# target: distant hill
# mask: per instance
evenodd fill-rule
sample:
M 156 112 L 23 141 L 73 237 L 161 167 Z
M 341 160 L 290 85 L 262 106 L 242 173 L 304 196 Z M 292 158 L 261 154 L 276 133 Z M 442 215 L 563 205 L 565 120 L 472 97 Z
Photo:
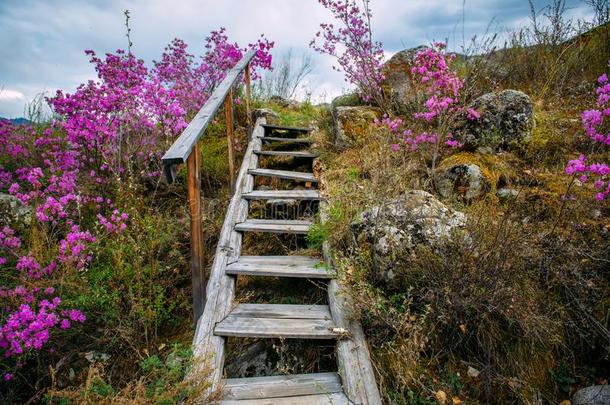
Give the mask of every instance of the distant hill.
M 0 120 L 4 119 L 7 120 L 16 125 L 27 125 L 31 124 L 31 121 L 27 119 L 22 117 L 18 118 L 11 119 L 0 117 Z

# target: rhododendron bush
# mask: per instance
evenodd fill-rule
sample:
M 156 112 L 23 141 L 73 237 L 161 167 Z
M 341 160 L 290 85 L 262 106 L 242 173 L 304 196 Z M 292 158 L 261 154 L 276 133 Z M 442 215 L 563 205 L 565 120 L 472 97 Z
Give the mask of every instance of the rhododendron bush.
M 382 67 L 384 58 L 383 48 L 381 43 L 372 39 L 372 32 L 370 23 L 371 15 L 368 0 L 363 1 L 363 8 L 358 7 L 357 2 L 352 0 L 318 0 L 322 5 L 332 13 L 339 26 L 329 23 L 320 24 L 321 31 L 317 32 L 315 37 L 310 44 L 313 49 L 321 53 L 330 55 L 336 58 L 338 66 L 333 66 L 334 70 L 343 71 L 346 81 L 356 86 L 361 98 L 366 101 L 375 101 L 379 106 L 383 105 L 383 95 L 381 84 L 384 78 Z
M 586 135 L 595 142 L 596 149 L 610 146 L 610 126 L 609 122 L 610 118 L 610 81 L 606 73 L 598 77 L 598 86 L 596 90 L 597 98 L 597 105 L 598 109 L 585 110 L 582 114 L 582 119 L 584 130 Z M 566 174 L 576 176 L 584 183 L 591 179 L 596 192 L 595 198 L 600 201 L 610 197 L 610 167 L 608 163 L 600 162 L 588 164 L 586 155 L 582 154 L 576 159 L 570 160 L 565 168 Z
M 467 109 L 463 107 L 463 102 L 460 92 L 464 84 L 450 64 L 455 60 L 455 54 L 446 53 L 446 43 L 436 42 L 431 47 L 419 50 L 415 56 L 411 72 L 415 92 L 422 95 L 425 100 L 419 111 L 413 113 L 413 122 L 408 122 L 399 117 L 391 118 L 386 115 L 382 120 L 377 120 L 376 124 L 388 130 L 395 138 L 391 148 L 395 151 L 404 150 L 410 151 L 425 150 L 432 150 L 432 170 L 443 147 L 454 148 L 462 146 L 459 142 L 455 140 L 450 129 L 451 124 L 458 114 L 464 114 L 467 120 L 476 120 L 480 118 L 479 112 L 473 109 Z
M 186 44 L 177 38 L 166 48 L 160 60 L 150 68 L 132 53 L 119 50 L 101 57 L 91 50 L 86 52 L 99 77 L 79 86 L 73 94 L 60 90 L 48 100 L 55 114 L 53 122 L 43 127 L 16 126 L 5 120 L 0 120 L 0 192 L 10 194 L 32 209 L 31 223 L 10 223 L 0 225 L 0 338 L 1 374 L 6 381 L 13 379 L 13 373 L 39 351 L 61 349 L 58 341 L 52 344 L 54 334 L 70 329 L 86 321 L 87 315 L 78 308 L 65 304 L 61 282 L 66 274 L 84 274 L 94 258 L 96 244 L 105 237 L 118 237 L 129 229 L 130 216 L 114 203 L 111 192 L 128 177 L 137 179 L 158 178 L 161 156 L 219 83 L 247 49 L 230 42 L 223 27 L 205 39 L 205 54 L 200 59 L 188 53 Z M 252 65 L 255 80 L 259 70 L 270 68 L 272 43 L 263 37 L 248 47 L 257 51 Z

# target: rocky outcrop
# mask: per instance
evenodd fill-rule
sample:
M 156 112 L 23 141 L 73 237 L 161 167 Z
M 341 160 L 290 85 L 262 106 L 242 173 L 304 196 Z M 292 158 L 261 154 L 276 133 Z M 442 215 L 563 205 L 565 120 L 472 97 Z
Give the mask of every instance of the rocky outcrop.
M 575 393 L 572 399 L 572 405 L 605 405 L 610 404 L 610 385 L 595 385 L 597 386 L 592 386 L 581 389 Z
M 424 45 L 419 47 L 403 50 L 393 55 L 384 65 L 383 69 L 385 78 L 382 84 L 382 87 L 387 97 L 391 102 L 395 110 L 402 113 L 409 111 L 417 103 L 418 97 L 413 87 L 411 69 L 417 52 L 426 48 Z
M 483 172 L 479 166 L 475 164 L 455 164 L 440 169 L 435 180 L 436 190 L 443 198 L 455 197 L 467 201 L 471 201 L 483 197 L 490 189 L 490 185 L 488 179 L 484 176 Z
M 270 118 L 274 118 L 276 119 L 280 117 L 277 113 L 270 109 L 265 108 L 261 108 L 259 109 L 255 109 L 252 114 L 253 116 L 253 120 L 256 120 L 257 118 L 264 117 L 269 119 Z
M 31 207 L 25 205 L 15 197 L 8 194 L 0 193 L 0 225 L 9 224 L 17 224 L 30 225 L 32 218 L 32 211 Z
M 406 193 L 401 197 L 390 201 L 380 206 L 374 207 L 361 213 L 358 219 L 352 223 L 352 229 L 359 246 L 372 251 L 375 256 L 375 279 L 382 282 L 391 289 L 397 286 L 395 267 L 395 262 L 399 259 L 415 255 L 419 247 L 426 247 L 437 253 L 442 253 L 449 238 L 461 234 L 465 237 L 466 216 L 462 213 L 446 206 L 429 193 L 419 190 L 414 190 Z
M 351 93 L 344 94 L 334 98 L 331 103 L 331 108 L 333 109 L 338 107 L 355 106 L 361 106 L 363 103 L 357 93 L 353 92 Z
M 334 137 L 333 141 L 336 147 L 342 148 L 354 145 L 366 138 L 371 134 L 372 128 L 372 123 L 376 118 L 380 118 L 382 114 L 378 108 L 365 106 L 354 106 L 352 107 L 337 107 L 332 110 L 333 121 L 334 125 Z
M 532 100 L 525 93 L 514 90 L 503 90 L 505 91 L 487 93 L 473 101 L 454 123 L 453 130 L 455 138 L 464 144 L 467 149 L 473 150 L 479 148 L 491 147 L 495 150 L 507 150 L 520 143 L 530 139 L 534 126 L 534 116 Z M 480 118 L 475 119 L 467 113 L 468 108 L 475 110 L 480 114 Z

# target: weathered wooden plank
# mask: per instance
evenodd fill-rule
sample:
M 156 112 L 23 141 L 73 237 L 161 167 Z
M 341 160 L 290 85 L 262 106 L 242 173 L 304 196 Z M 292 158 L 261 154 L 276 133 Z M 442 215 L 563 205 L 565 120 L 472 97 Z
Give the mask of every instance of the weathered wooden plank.
M 315 395 L 295 396 L 266 399 L 233 400 L 220 401 L 220 405 L 353 405 L 343 393 L 333 393 L 331 394 L 321 394 Z
M 270 130 L 276 130 L 292 132 L 307 133 L 312 131 L 313 129 L 312 128 L 300 127 L 292 127 L 282 126 L 270 124 L 265 124 L 264 123 L 263 128 Z
M 308 182 L 318 182 L 318 178 L 314 177 L 313 173 L 292 171 L 279 170 L 267 169 L 254 169 L 249 171 L 250 174 L 257 176 L 274 177 L 282 179 L 293 180 Z
M 302 151 L 285 151 L 263 150 L 255 150 L 254 153 L 261 156 L 271 156 L 288 157 L 315 158 L 319 156 L 319 153 L 314 152 Z
M 227 267 L 227 274 L 278 277 L 307 278 L 313 278 L 328 279 L 334 277 L 335 272 L 329 269 L 317 259 L 301 256 L 241 256 L 236 262 L 230 263 Z
M 337 344 L 337 359 L 345 393 L 351 402 L 366 405 L 381 405 L 381 399 L 371 362 L 367 341 L 359 321 L 353 311 L 354 306 L 349 295 L 343 288 L 338 279 L 329 280 L 328 289 L 328 301 L 332 316 L 337 327 L 348 331 L 347 337 L 339 340 Z M 327 240 L 323 245 L 323 255 L 328 267 L 333 268 L 330 244 Z M 320 216 L 322 223 L 328 220 L 328 205 L 324 200 L 320 205 Z
M 277 233 L 300 234 L 307 234 L 312 225 L 312 222 L 303 220 L 281 220 L 249 219 L 235 225 L 235 230 L 241 232 L 256 232 Z
M 169 182 L 173 182 L 172 174 L 170 169 L 172 165 L 185 162 L 207 127 L 214 118 L 220 107 L 224 101 L 227 94 L 237 80 L 239 76 L 256 54 L 256 50 L 249 50 L 242 58 L 227 74 L 225 78 L 216 88 L 208 100 L 191 121 L 187 127 L 169 149 L 162 158 L 162 160 L 166 168 L 166 174 Z
M 338 336 L 333 330 L 335 326 L 332 320 L 314 319 L 289 319 L 234 316 L 230 315 L 216 325 L 214 333 L 219 336 L 247 337 L 258 338 L 289 338 L 312 339 L 332 339 Z
M 260 149 L 259 135 L 262 134 L 263 129 L 260 125 L 266 122 L 264 116 L 257 120 L 236 181 L 236 191 L 230 202 L 219 238 L 206 290 L 207 300 L 202 316 L 198 320 L 193 343 L 193 350 L 197 365 L 189 377 L 197 378 L 198 371 L 208 366 L 213 370 L 210 378 L 212 391 L 220 386 L 223 372 L 225 339 L 213 333 L 215 324 L 224 318 L 230 312 L 235 290 L 235 278 L 226 274 L 227 263 L 240 255 L 242 234 L 234 230 L 235 224 L 246 219 L 248 208 L 248 202 L 240 197 L 242 193 L 252 191 L 255 179 L 247 173 L 248 169 L 257 167 L 258 156 L 253 153 L 253 149 Z
M 226 400 L 235 400 L 273 398 L 292 396 L 297 396 L 338 393 L 342 391 L 341 381 L 337 373 L 328 372 L 326 373 L 302 374 L 285 375 L 277 376 L 228 379 L 224 381 L 224 393 L 223 398 Z
M 288 319 L 308 319 L 331 320 L 331 314 L 328 305 L 306 305 L 284 304 L 256 304 L 240 303 L 232 310 L 229 316 L 236 317 L 259 318 Z
M 313 140 L 305 138 L 292 138 L 272 137 L 265 136 L 260 138 L 262 139 L 260 140 L 267 142 L 278 142 L 289 143 L 308 144 L 312 144 Z
M 301 200 L 319 200 L 322 198 L 319 191 L 309 189 L 311 190 L 255 190 L 248 193 L 243 194 L 243 198 L 250 200 L 261 200 L 278 199 Z

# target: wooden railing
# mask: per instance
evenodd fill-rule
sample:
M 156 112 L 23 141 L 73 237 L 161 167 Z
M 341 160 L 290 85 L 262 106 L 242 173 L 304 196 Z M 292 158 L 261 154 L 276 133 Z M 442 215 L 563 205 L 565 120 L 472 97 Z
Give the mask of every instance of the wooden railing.
M 249 128 L 251 124 L 251 98 L 250 75 L 250 63 L 256 54 L 256 50 L 250 50 L 242 58 L 227 74 L 225 78 L 216 88 L 208 100 L 162 158 L 165 174 L 168 182 L 173 183 L 175 179 L 175 171 L 176 165 L 186 163 L 187 167 L 187 179 L 188 201 L 190 217 L 191 257 L 190 265 L 192 277 L 193 301 L 193 314 L 195 323 L 203 312 L 206 298 L 205 293 L 206 287 L 204 270 L 203 232 L 201 198 L 200 157 L 199 142 L 211 122 L 224 102 L 226 119 L 230 181 L 231 190 L 234 190 L 235 168 L 235 162 L 233 124 L 233 89 L 242 72 L 245 72 L 246 105 Z

